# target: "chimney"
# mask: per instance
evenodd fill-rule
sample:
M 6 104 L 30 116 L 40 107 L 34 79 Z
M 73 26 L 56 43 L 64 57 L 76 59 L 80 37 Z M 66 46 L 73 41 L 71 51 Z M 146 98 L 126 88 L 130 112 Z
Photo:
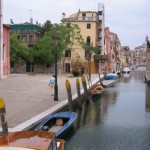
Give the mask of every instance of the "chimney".
M 66 18 L 65 17 L 65 13 L 62 13 L 62 19 Z
M 13 20 L 11 19 L 10 18 L 10 23 L 13 24 L 14 24 Z
M 36 19 L 36 25 L 38 25 L 38 21 Z
M 30 23 L 33 24 L 33 18 L 30 18 Z

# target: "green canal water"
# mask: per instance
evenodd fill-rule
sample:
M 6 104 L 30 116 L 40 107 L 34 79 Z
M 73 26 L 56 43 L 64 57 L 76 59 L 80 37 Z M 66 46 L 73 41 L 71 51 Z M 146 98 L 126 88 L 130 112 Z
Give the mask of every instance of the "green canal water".
M 105 91 L 102 96 L 97 98 L 91 99 L 90 103 L 88 104 L 85 103 L 82 110 L 80 112 L 77 108 L 76 112 L 78 115 L 78 117 L 72 128 L 66 136 L 64 137 L 66 141 L 66 149 L 69 150 L 150 150 L 150 88 L 144 82 L 145 68 L 140 67 L 131 72 L 130 75 L 122 75 L 122 76 L 114 87 L 105 88 Z

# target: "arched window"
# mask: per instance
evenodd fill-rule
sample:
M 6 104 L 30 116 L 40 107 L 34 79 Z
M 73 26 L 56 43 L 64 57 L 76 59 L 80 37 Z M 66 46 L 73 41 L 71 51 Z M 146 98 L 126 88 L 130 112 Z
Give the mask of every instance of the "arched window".
M 89 35 L 87 38 L 86 44 L 87 42 L 87 46 L 90 46 L 91 40 Z

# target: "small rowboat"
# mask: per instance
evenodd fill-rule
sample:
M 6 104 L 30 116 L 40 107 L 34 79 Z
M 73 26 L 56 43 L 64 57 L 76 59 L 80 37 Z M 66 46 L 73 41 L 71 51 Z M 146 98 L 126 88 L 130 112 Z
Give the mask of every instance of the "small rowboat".
M 92 96 L 101 95 L 103 93 L 104 89 L 99 83 L 91 92 Z
M 73 112 L 60 112 L 49 116 L 42 121 L 35 129 L 35 131 L 46 131 L 55 133 L 56 137 L 58 137 L 62 136 L 62 134 L 66 133 L 68 129 L 72 126 L 74 121 L 76 120 L 77 116 L 77 114 Z
M 14 132 L 7 134 L 9 135 L 4 136 L 0 136 L 0 150 L 65 150 L 65 141 L 61 139 L 56 139 L 56 137 L 54 133 L 47 132 L 41 131 L 17 131 L 19 132 Z

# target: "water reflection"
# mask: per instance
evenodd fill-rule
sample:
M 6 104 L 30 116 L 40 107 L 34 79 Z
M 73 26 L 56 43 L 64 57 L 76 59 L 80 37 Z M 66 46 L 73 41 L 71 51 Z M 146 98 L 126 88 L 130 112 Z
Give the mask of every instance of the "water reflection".
M 145 72 L 144 68 L 139 68 L 131 72 L 129 76 L 122 76 L 118 81 L 115 87 L 106 88 L 102 96 L 96 99 L 92 99 L 89 104 L 84 104 L 82 110 L 77 109 L 76 111 L 78 114 L 78 118 L 75 123 L 73 128 L 70 132 L 65 138 L 67 142 L 67 150 L 128 150 L 149 150 L 150 144 L 150 140 L 149 142 L 150 136 L 150 89 L 144 82 L 144 76 Z
M 122 74 L 122 78 L 120 78 L 120 81 L 126 83 L 128 83 L 131 77 L 131 73 L 129 74 Z

